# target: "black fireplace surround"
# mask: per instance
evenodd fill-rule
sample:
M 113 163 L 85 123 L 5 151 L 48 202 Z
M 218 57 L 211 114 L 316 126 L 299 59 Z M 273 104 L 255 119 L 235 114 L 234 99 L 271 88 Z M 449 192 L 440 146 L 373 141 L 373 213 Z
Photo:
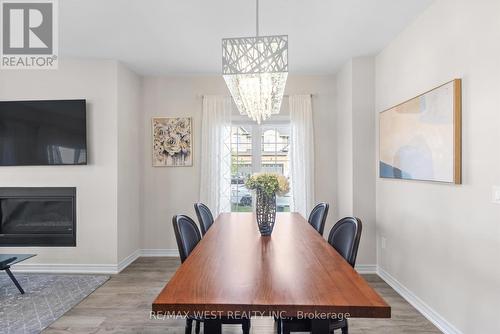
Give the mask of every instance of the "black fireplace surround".
M 29 187 L 13 188 L 2 187 L 0 191 L 0 247 L 5 246 L 76 246 L 76 187 L 63 187 L 33 188 Z

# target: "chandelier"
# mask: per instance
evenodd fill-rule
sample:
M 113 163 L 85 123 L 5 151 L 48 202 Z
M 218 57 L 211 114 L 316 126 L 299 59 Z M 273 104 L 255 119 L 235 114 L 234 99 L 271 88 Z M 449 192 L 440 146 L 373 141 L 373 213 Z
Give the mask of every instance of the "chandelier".
M 259 36 L 259 0 L 256 0 L 256 37 L 228 38 L 222 39 L 222 74 L 240 114 L 247 115 L 259 124 L 274 114 L 279 114 L 285 88 L 288 72 L 288 35 L 266 36 Z

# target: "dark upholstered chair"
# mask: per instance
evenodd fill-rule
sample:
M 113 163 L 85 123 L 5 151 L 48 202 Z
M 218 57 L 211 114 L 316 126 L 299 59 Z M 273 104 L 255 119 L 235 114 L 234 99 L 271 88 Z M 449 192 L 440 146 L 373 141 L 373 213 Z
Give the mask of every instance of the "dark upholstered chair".
M 175 215 L 172 221 L 175 235 L 181 260 L 181 262 L 184 262 L 192 251 L 196 246 L 201 239 L 200 233 L 196 224 L 190 217 L 183 215 Z
M 205 204 L 201 203 L 195 203 L 194 206 L 198 220 L 199 222 L 202 235 L 205 235 L 208 230 L 214 222 L 214 219 L 212 214 L 210 210 Z
M 189 217 L 185 215 L 175 215 L 172 220 L 175 235 L 181 260 L 182 264 L 187 259 L 190 254 L 197 245 L 201 239 L 201 235 L 195 222 Z M 242 324 L 243 332 L 245 334 L 249 333 L 250 327 L 250 319 L 223 319 L 220 320 L 224 324 Z M 196 321 L 195 333 L 200 333 L 200 322 L 204 322 L 202 318 L 187 317 L 186 324 L 185 333 L 190 334 L 192 331 L 192 326 L 193 320 Z
M 362 223 L 360 219 L 353 217 L 345 217 L 337 222 L 330 231 L 328 239 L 328 243 L 354 268 L 355 264 L 360 240 L 362 229 Z M 311 330 L 311 324 L 309 320 L 295 319 L 282 319 L 279 327 L 282 328 L 282 333 L 287 334 L 294 332 L 307 332 Z M 348 334 L 348 323 L 347 318 L 343 320 L 330 320 L 330 333 L 332 333 L 339 328 L 343 334 Z
M 328 213 L 329 208 L 329 204 L 322 202 L 315 206 L 312 210 L 309 216 L 308 222 L 322 235 L 324 230 L 325 223 Z
M 201 240 L 201 236 L 197 226 L 195 222 L 189 217 L 184 215 L 175 215 L 172 220 L 175 235 L 180 256 L 182 264 L 186 260 L 189 255 L 199 242 Z M 192 323 L 194 319 L 196 322 L 196 333 L 199 333 L 200 329 L 200 323 L 201 319 L 187 318 L 186 321 L 186 326 L 185 333 L 187 334 L 192 332 Z
M 328 239 L 328 243 L 338 251 L 354 269 L 362 230 L 362 223 L 360 219 L 353 217 L 345 217 L 337 222 L 330 231 Z

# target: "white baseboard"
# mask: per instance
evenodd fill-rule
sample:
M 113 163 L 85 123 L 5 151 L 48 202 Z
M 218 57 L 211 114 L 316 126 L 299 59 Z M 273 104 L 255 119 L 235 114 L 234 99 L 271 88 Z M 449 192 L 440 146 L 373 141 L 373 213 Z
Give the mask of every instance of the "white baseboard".
M 26 273 L 56 273 L 79 274 L 118 274 L 118 266 L 111 264 L 35 264 L 21 263 L 13 266 L 12 269 L 13 272 Z
M 144 257 L 179 257 L 179 253 L 177 249 L 142 249 L 141 252 L 141 256 Z
M 360 274 L 377 274 L 377 265 L 371 264 L 358 264 L 355 266 L 355 270 Z
M 118 263 L 118 265 L 112 264 L 43 264 L 19 263 L 12 267 L 12 272 L 25 273 L 48 273 L 87 274 L 117 274 L 141 256 L 141 250 L 137 250 Z
M 406 287 L 398 281 L 386 271 L 378 266 L 378 275 L 400 295 L 426 318 L 445 334 L 464 334 L 455 327 L 434 310 L 411 291 Z
M 20 263 L 13 266 L 11 271 L 22 273 L 57 273 L 80 274 L 117 274 L 123 270 L 140 257 L 154 257 L 158 256 L 171 257 L 179 257 L 178 249 L 138 249 L 117 264 L 42 264 Z
M 138 249 L 137 250 L 119 262 L 117 267 L 117 271 L 118 273 L 125 269 L 127 267 L 137 259 L 141 256 L 141 251 L 142 250 Z

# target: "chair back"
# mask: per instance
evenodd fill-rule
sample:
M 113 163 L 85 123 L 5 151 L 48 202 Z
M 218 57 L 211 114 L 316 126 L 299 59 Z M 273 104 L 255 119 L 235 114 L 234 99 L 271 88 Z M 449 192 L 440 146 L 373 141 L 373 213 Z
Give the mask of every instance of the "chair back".
M 208 230 L 212 225 L 214 222 L 213 216 L 210 210 L 205 204 L 201 203 L 195 203 L 194 206 L 198 220 L 199 222 L 202 235 L 205 235 Z
M 175 235 L 176 239 L 181 260 L 183 263 L 189 255 L 199 242 L 201 240 L 201 236 L 197 226 L 195 222 L 189 217 L 185 215 L 175 215 L 172 220 Z
M 309 216 L 308 222 L 322 235 L 324 230 L 325 223 L 328 213 L 329 208 L 329 204 L 322 202 L 315 206 L 312 210 Z
M 355 265 L 362 229 L 362 223 L 360 219 L 353 217 L 345 217 L 337 222 L 331 229 L 328 239 L 328 243 L 336 249 L 353 268 Z

